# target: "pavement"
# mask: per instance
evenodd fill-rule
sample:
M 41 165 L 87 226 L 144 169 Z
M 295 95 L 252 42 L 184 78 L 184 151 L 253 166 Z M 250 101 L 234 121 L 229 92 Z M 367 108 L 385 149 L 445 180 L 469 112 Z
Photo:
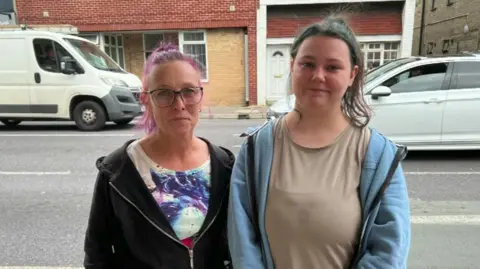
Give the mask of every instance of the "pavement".
M 203 108 L 199 118 L 206 119 L 265 119 L 268 108 L 267 106 L 250 106 L 246 107 L 216 106 L 208 106 Z
M 142 132 L 131 125 L 126 127 L 108 125 L 104 131 L 93 133 L 78 132 L 72 123 L 23 123 L 15 129 L 8 129 L 0 125 L 0 231 L 0 269 L 14 268 L 39 269 L 64 268 L 82 268 L 84 235 L 96 172 L 95 160 L 120 146 L 127 140 L 142 136 Z M 411 202 L 412 242 L 408 268 L 416 269 L 429 268 L 480 268 L 480 245 L 478 241 L 480 236 L 480 156 L 477 152 L 433 152 L 410 152 L 404 165 Z M 243 141 L 239 136 L 247 127 L 261 125 L 265 120 L 233 120 L 203 119 L 199 124 L 197 133 L 237 153 Z

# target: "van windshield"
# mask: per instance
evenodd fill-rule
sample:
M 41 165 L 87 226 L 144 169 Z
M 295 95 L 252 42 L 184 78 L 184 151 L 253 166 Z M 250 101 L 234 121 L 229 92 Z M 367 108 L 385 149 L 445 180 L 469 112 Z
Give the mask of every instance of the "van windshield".
M 387 63 L 374 69 L 366 74 L 365 77 L 365 83 L 369 83 L 371 81 L 396 68 L 402 65 L 419 60 L 421 59 L 417 57 L 413 57 L 411 58 L 401 58 Z
M 100 70 L 125 73 L 124 72 L 117 63 L 116 63 L 105 53 L 93 44 L 78 39 L 64 38 L 84 59 L 94 67 Z

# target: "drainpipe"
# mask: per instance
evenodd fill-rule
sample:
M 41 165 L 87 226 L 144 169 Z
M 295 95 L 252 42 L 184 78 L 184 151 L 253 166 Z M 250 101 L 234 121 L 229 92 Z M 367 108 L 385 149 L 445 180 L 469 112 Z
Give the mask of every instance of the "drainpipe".
M 419 42 L 418 55 L 420 55 L 421 56 L 423 52 L 423 43 L 424 37 L 425 19 L 425 10 L 426 2 L 427 1 L 423 0 L 422 1 L 421 20 Z
M 248 41 L 248 28 L 245 28 L 244 39 L 244 67 L 245 87 L 245 105 L 248 106 L 249 106 L 249 59 L 248 54 L 249 56 Z

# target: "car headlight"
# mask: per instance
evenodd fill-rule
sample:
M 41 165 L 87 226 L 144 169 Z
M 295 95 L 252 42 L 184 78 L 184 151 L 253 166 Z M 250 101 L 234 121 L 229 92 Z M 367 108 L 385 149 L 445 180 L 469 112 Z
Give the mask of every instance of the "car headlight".
M 102 77 L 101 80 L 106 84 L 110 86 L 115 86 L 128 87 L 127 83 L 126 83 L 122 80 L 112 78 Z

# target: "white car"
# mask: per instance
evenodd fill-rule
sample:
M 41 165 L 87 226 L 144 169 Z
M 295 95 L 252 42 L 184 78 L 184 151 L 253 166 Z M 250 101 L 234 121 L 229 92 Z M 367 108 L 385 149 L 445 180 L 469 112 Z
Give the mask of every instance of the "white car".
M 364 92 L 366 101 L 372 108 L 374 113 L 369 126 L 378 130 L 399 144 L 405 145 L 412 150 L 476 150 L 480 148 L 480 57 L 466 55 L 447 57 L 411 57 L 399 59 L 385 64 L 366 74 Z M 291 111 L 295 102 L 294 96 L 290 95 L 272 105 L 267 113 L 267 117 L 275 117 Z

